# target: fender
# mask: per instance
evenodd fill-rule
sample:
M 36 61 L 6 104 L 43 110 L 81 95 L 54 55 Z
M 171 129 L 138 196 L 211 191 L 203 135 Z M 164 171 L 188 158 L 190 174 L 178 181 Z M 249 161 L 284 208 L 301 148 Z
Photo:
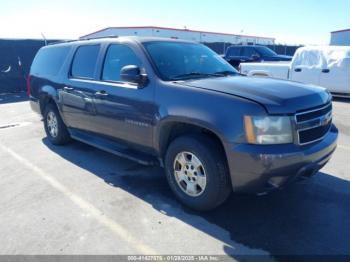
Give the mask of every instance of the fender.
M 56 89 L 53 87 L 49 85 L 45 85 L 41 87 L 39 91 L 39 100 L 41 112 L 43 115 L 43 107 L 48 100 L 53 100 L 59 110 L 62 118 L 61 107 L 61 105 L 59 95 Z
M 224 136 L 222 132 L 216 128 L 210 123 L 202 120 L 190 118 L 185 118 L 182 116 L 166 116 L 166 117 L 160 120 L 157 124 L 154 130 L 154 136 L 153 134 L 155 151 L 160 155 L 162 154 L 164 149 L 163 145 L 165 138 L 168 138 L 168 134 L 172 131 L 167 129 L 167 125 L 176 124 L 182 125 L 180 124 L 182 124 L 195 126 L 201 129 L 204 129 L 209 131 L 218 137 L 218 138 L 223 145 L 225 141 Z
M 39 92 L 40 96 L 40 97 L 44 95 L 44 96 L 48 96 L 55 100 L 59 99 L 58 98 L 58 94 L 57 91 L 54 87 L 47 85 L 43 85 L 45 86 L 42 86 Z

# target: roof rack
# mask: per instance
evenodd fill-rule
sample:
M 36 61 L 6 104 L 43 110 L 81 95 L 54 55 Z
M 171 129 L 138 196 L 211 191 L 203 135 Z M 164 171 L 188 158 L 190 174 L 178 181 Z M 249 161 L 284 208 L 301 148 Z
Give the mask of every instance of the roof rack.
M 46 45 L 52 45 L 64 43 L 74 42 L 75 41 L 79 41 L 77 40 L 58 40 L 60 41 L 50 42 Z
M 71 40 L 61 40 L 49 43 L 46 45 L 52 45 L 64 43 L 68 43 L 77 41 L 86 40 L 105 39 L 103 38 L 117 38 L 120 36 L 114 35 L 111 35 L 107 36 L 98 37 L 90 38 L 82 38 Z
M 93 40 L 97 39 L 112 38 L 117 38 L 120 36 L 116 35 L 107 35 L 109 36 L 94 37 L 88 38 L 82 37 L 84 38 L 79 38 L 79 40 Z

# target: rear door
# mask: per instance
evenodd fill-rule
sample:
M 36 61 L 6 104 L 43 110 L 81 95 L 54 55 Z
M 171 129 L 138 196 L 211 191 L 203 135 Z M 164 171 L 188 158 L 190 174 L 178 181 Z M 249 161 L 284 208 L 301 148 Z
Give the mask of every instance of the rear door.
M 93 103 L 94 91 L 97 63 L 101 46 L 97 44 L 92 45 L 82 45 L 77 48 L 73 58 L 69 72 L 67 72 L 68 77 L 59 93 L 62 103 L 62 113 L 66 124 L 70 127 L 88 131 L 94 131 L 93 119 L 96 114 Z
M 229 46 L 226 56 L 228 59 L 239 59 L 241 55 L 241 47 L 237 46 L 232 46 L 230 48 Z
M 343 93 L 350 94 L 350 56 L 345 58 L 340 61 L 331 61 L 322 69 L 320 79 L 320 83 L 319 81 L 320 86 L 327 88 L 329 91 L 337 93 Z
M 226 55 L 226 60 L 233 66 L 237 68 L 239 65 L 241 61 L 241 47 L 237 46 L 232 46 L 228 48 Z

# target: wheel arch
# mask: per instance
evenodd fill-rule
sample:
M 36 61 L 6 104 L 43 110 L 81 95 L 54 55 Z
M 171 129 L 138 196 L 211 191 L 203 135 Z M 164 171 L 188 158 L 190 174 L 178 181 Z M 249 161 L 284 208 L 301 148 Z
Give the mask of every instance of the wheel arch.
M 169 149 L 166 152 L 164 159 L 164 166 L 167 179 L 172 190 L 180 201 L 186 205 L 199 210 L 209 210 L 216 207 L 224 202 L 228 197 L 232 191 L 232 183 L 226 156 L 220 137 L 208 128 L 195 124 L 183 122 L 170 122 L 166 125 L 171 128 L 171 132 L 175 132 L 176 135 L 167 132 Z M 202 191 L 199 196 L 193 196 L 185 192 L 183 185 L 177 178 L 175 162 L 178 155 L 185 152 L 192 154 L 198 158 L 200 163 L 205 171 L 206 180 L 208 184 L 205 185 L 205 189 L 201 187 Z M 189 177 L 184 170 L 184 175 L 188 176 L 186 181 L 192 181 L 197 184 L 197 174 L 194 173 L 195 179 L 193 180 L 193 173 Z M 187 169 L 196 170 L 192 162 L 187 162 L 188 165 Z M 188 199 L 192 197 L 197 197 L 194 199 Z M 190 190 L 192 193 L 197 191 Z M 183 170 L 183 164 L 180 169 Z M 195 133 L 200 132 L 200 134 Z
M 270 76 L 269 72 L 262 70 L 252 70 L 254 71 L 250 71 L 248 74 L 248 76 L 257 77 L 270 77 Z
M 219 146 L 225 154 L 225 149 L 223 139 L 221 133 L 215 130 L 204 123 L 196 121 L 184 120 L 180 120 L 174 119 L 172 120 L 168 120 L 163 122 L 158 130 L 156 134 L 156 141 L 155 139 L 156 148 L 160 157 L 163 158 L 171 142 L 177 138 L 184 135 L 202 134 L 207 136 L 214 140 Z M 226 153 L 225 156 L 226 159 Z
M 58 97 L 56 89 L 50 86 L 43 86 L 40 91 L 39 96 L 39 100 L 40 110 L 41 114 L 43 114 L 45 109 L 45 106 L 50 103 L 54 104 L 57 108 L 59 108 L 57 102 Z

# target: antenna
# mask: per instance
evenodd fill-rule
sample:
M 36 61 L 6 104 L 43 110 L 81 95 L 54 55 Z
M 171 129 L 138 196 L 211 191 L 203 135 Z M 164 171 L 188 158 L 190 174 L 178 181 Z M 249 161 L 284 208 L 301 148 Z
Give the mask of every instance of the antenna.
M 45 44 L 46 47 L 47 45 L 47 40 L 44 34 L 41 32 L 41 36 L 43 37 Z

